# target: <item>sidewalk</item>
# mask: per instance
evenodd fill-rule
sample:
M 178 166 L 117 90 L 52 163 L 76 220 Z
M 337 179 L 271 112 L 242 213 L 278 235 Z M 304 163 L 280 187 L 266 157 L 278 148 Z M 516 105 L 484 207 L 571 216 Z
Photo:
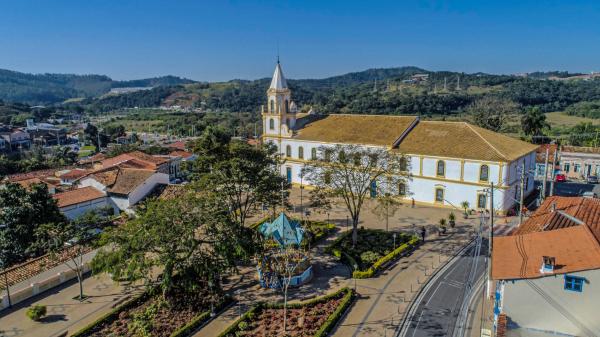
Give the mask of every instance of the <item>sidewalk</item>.
M 400 323 L 411 301 L 418 291 L 420 287 L 424 285 L 435 270 L 439 268 L 470 240 L 472 225 L 464 224 L 445 236 L 430 235 L 427 239 L 426 243 L 422 245 L 410 255 L 402 258 L 392 267 L 373 279 L 356 280 L 358 299 L 347 315 L 332 336 L 392 336 Z

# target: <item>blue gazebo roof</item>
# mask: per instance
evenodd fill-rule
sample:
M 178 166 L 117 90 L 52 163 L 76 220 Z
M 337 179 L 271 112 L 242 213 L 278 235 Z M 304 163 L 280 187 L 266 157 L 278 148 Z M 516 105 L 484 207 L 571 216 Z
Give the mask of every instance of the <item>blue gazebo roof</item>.
M 263 236 L 267 238 L 272 238 L 282 246 L 299 245 L 303 239 L 304 231 L 299 222 L 295 220 L 290 220 L 283 212 L 272 222 L 266 222 L 260 225 L 258 229 Z

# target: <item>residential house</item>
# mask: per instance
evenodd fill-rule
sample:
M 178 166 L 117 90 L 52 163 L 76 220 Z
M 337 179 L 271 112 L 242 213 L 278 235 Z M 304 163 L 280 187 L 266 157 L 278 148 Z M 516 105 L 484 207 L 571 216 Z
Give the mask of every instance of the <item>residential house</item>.
M 531 217 L 526 221 L 510 236 L 494 238 L 494 249 L 492 255 L 492 278 L 497 281 L 495 312 L 497 320 L 502 314 L 507 320 L 506 336 L 524 336 L 528 335 L 543 336 L 565 335 L 570 336 L 600 336 L 600 325 L 595 308 L 600 299 L 600 200 L 590 198 L 553 196 L 547 198 Z
M 536 157 L 535 174 L 534 178 L 539 181 L 542 181 L 544 178 L 544 173 L 546 173 L 547 181 L 551 181 L 556 173 L 560 172 L 560 166 L 558 154 L 558 144 L 544 144 L 539 146 L 536 150 Z M 555 152 L 557 157 L 556 159 L 554 173 L 552 169 L 552 165 L 554 158 Z M 548 169 L 546 169 L 546 161 L 548 164 Z M 546 159 L 546 155 L 548 156 Z
M 31 141 L 30 134 L 22 129 L 9 126 L 0 126 L 0 138 L 3 139 L 4 146 L 5 152 L 16 151 L 22 149 L 29 149 L 31 146 Z
M 160 155 L 150 155 L 140 151 L 132 151 L 134 152 L 125 153 L 111 158 L 107 158 L 99 162 L 94 168 L 106 168 L 118 165 L 122 167 L 126 167 L 150 170 L 169 175 L 169 179 L 172 181 L 180 177 L 182 157 L 178 156 Z
M 81 187 L 83 188 L 74 189 L 69 191 L 56 194 L 52 197 L 57 201 L 57 205 L 62 214 L 70 220 L 73 220 L 92 210 L 101 210 L 112 209 L 112 213 L 114 214 L 118 213 L 119 209 L 112 201 L 110 197 L 108 197 L 106 193 L 91 186 Z
M 40 183 L 44 184 L 48 187 L 49 193 L 53 194 L 56 193 L 60 185 L 60 180 L 57 176 L 57 172 L 61 171 L 58 169 L 47 169 L 43 170 L 40 170 L 23 173 L 13 174 L 6 177 L 3 182 L 19 183 L 23 187 L 28 189 L 34 184 Z
M 149 195 L 159 184 L 169 184 L 169 177 L 167 173 L 158 172 L 154 170 L 132 168 L 124 166 L 112 166 L 107 168 L 94 171 L 77 180 L 79 187 L 91 186 L 107 194 L 115 205 L 122 211 L 132 212 L 132 207 Z
M 78 168 L 76 168 L 72 170 L 67 170 L 62 172 L 59 175 L 61 185 L 66 185 L 68 186 L 73 185 L 76 181 L 90 172 L 89 170 Z
M 560 150 L 561 164 L 562 165 L 561 170 L 569 179 L 584 179 L 590 176 L 600 176 L 600 148 L 596 147 L 562 146 Z
M 277 63 L 267 95 L 267 105 L 262 107 L 263 134 L 262 141 L 274 145 L 286 162 L 280 166 L 280 173 L 290 184 L 311 186 L 311 182 L 301 175 L 302 168 L 312 160 L 322 157 L 325 149 L 337 145 L 352 145 L 367 148 L 381 149 L 406 156 L 409 162 L 411 180 L 396 186 L 389 186 L 389 193 L 396 194 L 407 201 L 439 207 L 453 208 L 465 201 L 477 209 L 486 209 L 490 207 L 490 198 L 485 190 L 494 184 L 494 208 L 500 212 L 506 212 L 515 206 L 520 194 L 520 169 L 525 164 L 525 184 L 523 194 L 527 195 L 534 191 L 535 145 L 464 122 L 434 121 L 423 121 L 417 116 L 342 114 L 319 115 L 299 113 L 292 109 L 291 93 L 279 63 Z M 377 186 L 385 186 L 385 177 L 381 181 L 374 181 L 371 196 L 377 196 Z

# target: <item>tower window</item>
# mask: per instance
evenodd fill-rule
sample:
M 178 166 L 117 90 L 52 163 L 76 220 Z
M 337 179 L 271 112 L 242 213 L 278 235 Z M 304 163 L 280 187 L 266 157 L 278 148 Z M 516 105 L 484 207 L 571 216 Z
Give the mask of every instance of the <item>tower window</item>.
M 274 130 L 275 126 L 274 125 L 274 121 L 273 119 L 269 119 L 269 128 L 270 130 Z
M 285 112 L 288 113 L 289 111 L 289 102 L 286 98 L 285 103 L 284 107 L 285 105 Z
M 445 162 L 441 160 L 437 162 L 437 166 L 436 175 L 439 176 L 444 176 L 445 174 Z
M 287 145 L 286 148 L 286 157 L 291 157 L 292 155 L 292 150 L 290 145 Z
M 312 148 L 311 151 L 311 159 L 313 160 L 317 160 L 317 150 L 316 148 Z
M 489 177 L 489 169 L 488 165 L 481 165 L 480 170 L 480 181 L 488 181 Z
M 270 112 L 273 113 L 275 112 L 274 101 L 275 100 L 270 100 Z
M 401 196 L 405 196 L 406 194 L 406 184 L 404 183 L 399 183 L 398 188 L 398 195 Z
M 298 158 L 300 159 L 304 159 L 304 151 L 302 146 L 301 145 L 298 149 Z

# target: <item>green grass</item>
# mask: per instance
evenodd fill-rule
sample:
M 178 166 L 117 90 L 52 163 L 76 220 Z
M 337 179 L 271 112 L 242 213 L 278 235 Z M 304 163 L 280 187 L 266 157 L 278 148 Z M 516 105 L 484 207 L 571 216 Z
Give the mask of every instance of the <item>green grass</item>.
M 600 125 L 600 119 L 595 119 L 576 116 L 567 115 L 566 113 L 562 112 L 552 112 L 550 113 L 546 113 L 546 118 L 548 123 L 553 127 L 557 126 L 564 127 L 571 127 L 576 125 L 580 123 L 591 123 L 595 125 Z

